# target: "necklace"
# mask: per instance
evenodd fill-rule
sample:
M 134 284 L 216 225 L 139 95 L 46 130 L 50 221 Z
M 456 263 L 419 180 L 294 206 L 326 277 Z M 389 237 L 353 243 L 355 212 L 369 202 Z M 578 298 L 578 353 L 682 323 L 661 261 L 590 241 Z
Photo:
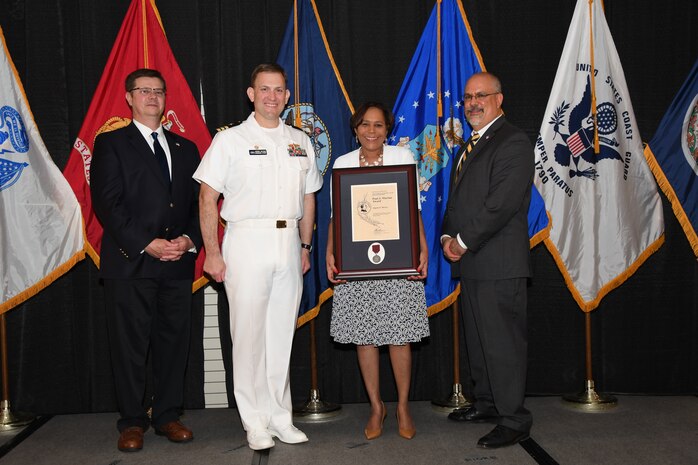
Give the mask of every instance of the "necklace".
M 383 153 L 381 150 L 381 152 L 376 160 L 372 162 L 368 162 L 365 157 L 361 148 L 360 150 L 359 156 L 360 160 L 360 166 L 382 166 L 383 164 Z

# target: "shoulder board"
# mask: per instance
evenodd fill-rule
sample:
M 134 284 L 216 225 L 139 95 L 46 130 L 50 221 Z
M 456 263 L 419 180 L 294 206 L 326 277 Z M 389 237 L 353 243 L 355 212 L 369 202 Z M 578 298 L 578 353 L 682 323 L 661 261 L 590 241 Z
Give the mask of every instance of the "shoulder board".
M 216 132 L 220 132 L 227 129 L 234 127 L 242 123 L 242 121 L 238 121 L 234 122 L 231 122 L 217 128 L 216 127 Z
M 295 125 L 295 120 L 293 111 L 289 111 L 284 121 L 284 123 L 288 126 L 301 131 L 305 132 L 302 127 L 299 127 Z
M 303 129 L 296 126 L 292 124 L 291 125 L 288 121 L 284 123 L 289 127 L 291 128 L 299 131 L 307 135 Z

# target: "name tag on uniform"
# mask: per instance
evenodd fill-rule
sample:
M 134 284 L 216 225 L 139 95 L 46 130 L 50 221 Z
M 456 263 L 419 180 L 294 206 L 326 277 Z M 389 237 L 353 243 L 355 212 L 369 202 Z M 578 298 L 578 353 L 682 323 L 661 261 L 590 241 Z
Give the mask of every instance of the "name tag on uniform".
M 249 151 L 249 155 L 254 156 L 262 156 L 267 155 L 267 150 L 265 149 L 250 149 Z
M 307 157 L 307 153 L 306 152 L 300 145 L 296 144 L 289 144 L 288 146 L 288 150 L 289 156 L 294 157 Z

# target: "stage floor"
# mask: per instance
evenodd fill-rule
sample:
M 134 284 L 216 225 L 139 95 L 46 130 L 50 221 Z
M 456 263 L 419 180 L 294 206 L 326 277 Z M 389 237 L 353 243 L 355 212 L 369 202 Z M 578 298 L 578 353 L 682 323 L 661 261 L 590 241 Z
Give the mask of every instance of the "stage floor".
M 265 464 L 301 465 L 310 464 L 346 465 L 393 464 L 407 465 L 476 464 L 518 465 L 535 464 L 595 464 L 641 465 L 698 464 L 698 398 L 685 396 L 652 397 L 642 396 L 619 396 L 617 407 L 604 413 L 584 413 L 570 408 L 558 397 L 527 397 L 526 404 L 533 414 L 534 422 L 530 440 L 505 449 L 489 450 L 476 448 L 476 440 L 493 428 L 492 424 L 460 424 L 447 420 L 446 414 L 434 410 L 429 402 L 413 402 L 412 407 L 417 430 L 416 438 L 409 441 L 398 436 L 394 404 L 389 403 L 383 436 L 373 441 L 364 439 L 363 430 L 368 413 L 368 404 L 343 405 L 340 416 L 323 422 L 296 422 L 297 426 L 307 433 L 311 441 L 300 445 L 287 445 L 279 442 L 267 452 L 256 453 L 249 449 L 235 409 L 188 410 L 182 420 L 194 430 L 195 440 L 187 444 L 173 444 L 149 430 L 146 434 L 144 449 L 136 453 L 122 453 L 117 450 L 116 413 L 53 416 L 36 429 L 28 428 L 23 440 L 14 433 L 1 433 L 0 440 L 11 445 L 1 459 L 3 465 L 166 464 L 170 465 Z

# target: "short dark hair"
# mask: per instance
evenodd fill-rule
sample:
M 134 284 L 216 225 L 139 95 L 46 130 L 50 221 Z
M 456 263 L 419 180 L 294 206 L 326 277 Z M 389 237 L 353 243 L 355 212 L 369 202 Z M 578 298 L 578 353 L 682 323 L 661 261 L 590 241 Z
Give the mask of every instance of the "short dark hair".
M 357 108 L 350 119 L 350 123 L 351 129 L 355 131 L 358 126 L 362 123 L 366 112 L 371 108 L 375 108 L 383 112 L 388 134 L 390 132 L 394 124 L 394 117 L 390 109 L 388 109 L 383 103 L 370 101 L 364 103 Z
M 255 82 L 257 77 L 260 73 L 277 73 L 283 75 L 285 85 L 287 85 L 287 75 L 283 67 L 276 63 L 262 63 L 255 67 L 251 74 L 250 81 L 250 87 L 254 87 Z
M 157 78 L 162 82 L 162 86 L 165 91 L 166 89 L 166 84 L 164 79 L 160 72 L 156 70 L 152 69 L 145 68 L 141 68 L 136 70 L 132 72 L 126 77 L 125 82 L 125 87 L 127 92 L 130 92 L 135 87 L 135 83 L 136 79 L 143 77 L 153 78 Z

